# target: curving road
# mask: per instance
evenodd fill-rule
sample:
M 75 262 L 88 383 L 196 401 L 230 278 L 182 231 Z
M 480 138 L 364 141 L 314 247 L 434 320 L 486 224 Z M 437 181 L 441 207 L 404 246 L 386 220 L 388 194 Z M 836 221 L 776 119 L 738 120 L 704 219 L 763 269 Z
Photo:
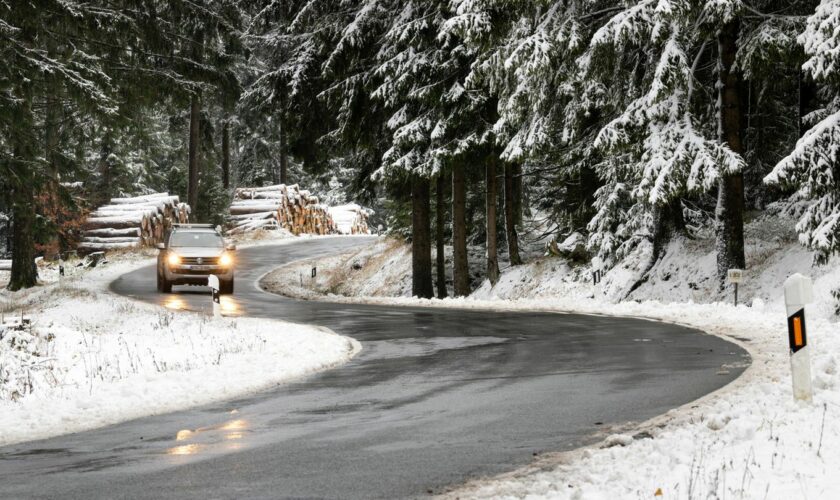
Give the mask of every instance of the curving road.
M 262 292 L 254 284 L 262 274 L 286 262 L 345 251 L 370 241 L 360 238 L 309 239 L 292 245 L 256 247 L 240 251 L 237 292 L 229 307 L 242 314 L 318 324 L 362 341 L 363 351 L 348 365 L 272 390 L 222 404 L 140 419 L 93 431 L 0 448 L 0 498 L 301 498 L 388 498 L 425 496 L 473 478 L 500 473 L 528 463 L 536 453 L 571 449 L 595 441 L 597 433 L 611 425 L 646 419 L 691 401 L 732 381 L 742 370 L 717 375 L 722 364 L 742 361 L 747 353 L 733 344 L 688 328 L 644 320 L 567 314 L 494 312 L 348 305 L 296 301 Z M 120 294 L 178 309 L 208 310 L 207 294 L 188 287 L 167 297 L 155 292 L 153 269 L 145 268 L 119 278 L 111 288 Z M 179 430 L 196 430 L 188 446 L 175 439 Z

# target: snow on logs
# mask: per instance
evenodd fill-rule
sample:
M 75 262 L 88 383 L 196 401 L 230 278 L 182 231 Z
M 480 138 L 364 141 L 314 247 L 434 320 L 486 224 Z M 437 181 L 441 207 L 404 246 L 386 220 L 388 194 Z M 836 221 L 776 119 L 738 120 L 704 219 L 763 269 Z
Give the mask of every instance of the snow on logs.
M 329 211 L 333 218 L 338 230 L 342 234 L 370 234 L 370 230 L 367 221 L 368 218 L 373 212 L 356 204 L 348 204 L 329 208 Z
M 325 205 L 320 204 L 318 199 L 305 190 L 301 190 L 298 185 L 280 185 L 255 188 L 239 188 L 234 191 L 233 201 L 230 208 L 230 227 L 229 234 L 237 234 L 260 229 L 285 229 L 294 234 L 332 234 L 336 232 L 335 225 Z
M 294 234 L 315 234 L 322 235 L 344 233 L 333 218 L 333 209 L 324 204 L 320 203 L 319 199 L 308 191 L 300 189 L 298 185 L 280 185 L 255 188 L 239 188 L 235 190 L 232 204 L 230 208 L 230 234 L 237 234 L 262 229 L 284 229 Z
M 155 245 L 163 240 L 166 230 L 174 223 L 186 223 L 189 219 L 190 209 L 187 204 L 179 202 L 179 198 L 165 193 L 157 193 L 148 195 L 129 198 L 112 198 L 109 204 L 98 208 L 84 223 L 83 239 L 77 248 L 87 252 Z

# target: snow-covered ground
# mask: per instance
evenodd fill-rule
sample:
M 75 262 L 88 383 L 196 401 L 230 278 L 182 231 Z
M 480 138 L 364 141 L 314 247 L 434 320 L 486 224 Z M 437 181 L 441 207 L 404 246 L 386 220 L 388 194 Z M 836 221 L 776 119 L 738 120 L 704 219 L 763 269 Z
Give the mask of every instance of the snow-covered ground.
M 647 422 L 616 429 L 598 445 L 571 452 L 543 456 L 531 466 L 500 477 L 477 481 L 448 494 L 454 498 L 651 498 L 661 491 L 663 498 L 840 498 L 840 484 L 834 474 L 840 465 L 840 341 L 832 292 L 840 283 L 840 258 L 821 266 L 812 265 L 813 255 L 798 245 L 790 221 L 775 216 L 758 219 L 747 225 L 747 272 L 739 306 L 732 305 L 732 289 L 719 289 L 714 280 L 714 246 L 706 239 L 673 241 L 665 257 L 654 266 L 647 281 L 631 291 L 645 262 L 645 248 L 641 248 L 636 258 L 605 274 L 602 283 L 592 286 L 590 266 L 573 266 L 558 258 L 540 258 L 522 266 L 506 269 L 495 288 L 486 282 L 468 299 L 423 300 L 407 297 L 323 295 L 335 291 L 325 287 L 310 295 L 323 300 L 401 305 L 508 310 L 570 311 L 651 318 L 695 327 L 738 343 L 751 352 L 752 364 L 738 380 L 713 394 Z M 795 402 L 792 396 L 785 313 L 781 286 L 785 278 L 796 271 L 813 277 L 815 302 L 807 308 L 815 394 L 813 403 Z M 381 273 L 394 281 L 399 262 L 372 260 L 371 271 L 344 272 L 342 292 L 360 292 L 370 283 L 382 281 Z M 400 250 L 381 248 L 393 257 Z M 341 268 L 354 260 L 338 259 Z M 296 264 L 306 267 L 317 261 Z
M 362 297 L 411 296 L 410 259 L 410 248 L 396 240 L 388 238 L 379 238 L 373 244 L 351 253 L 315 259 L 299 261 L 279 268 L 265 276 L 262 281 L 262 286 L 269 290 L 289 296 L 306 299 L 315 299 L 332 294 Z M 313 264 L 317 267 L 316 277 L 312 280 L 311 271 Z
M 335 366 L 350 359 L 360 348 L 358 342 L 323 329 L 270 320 L 247 318 L 224 318 L 217 320 L 202 314 L 173 311 L 116 296 L 106 290 L 108 283 L 119 275 L 151 262 L 150 257 L 128 253 L 111 257 L 109 263 L 92 270 L 69 269 L 72 274 L 59 284 L 51 267 L 42 267 L 41 275 L 46 284 L 20 293 L 0 292 L 0 312 L 5 322 L 14 322 L 22 313 L 33 321 L 31 328 L 17 329 L 0 327 L 0 445 L 84 430 L 142 416 L 166 412 L 227 399 L 263 389 L 315 371 Z M 172 295 L 173 307 L 177 309 L 177 295 Z

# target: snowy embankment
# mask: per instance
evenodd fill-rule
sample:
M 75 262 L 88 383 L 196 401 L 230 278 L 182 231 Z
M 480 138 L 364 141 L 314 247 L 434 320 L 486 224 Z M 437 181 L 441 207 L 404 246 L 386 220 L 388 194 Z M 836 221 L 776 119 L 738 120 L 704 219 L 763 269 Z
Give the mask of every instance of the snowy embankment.
M 371 297 L 399 297 L 410 298 L 412 290 L 411 275 L 411 246 L 394 238 L 380 237 L 370 245 L 345 254 L 300 261 L 279 268 L 266 276 L 261 283 L 269 291 L 292 297 L 314 300 L 320 299 L 335 300 L 336 296 L 364 301 Z M 483 248 L 469 247 L 471 281 L 476 288 L 482 283 Z M 452 283 L 451 246 L 445 251 L 447 283 L 450 289 Z M 311 279 L 312 266 L 318 267 L 316 279 Z M 436 256 L 432 248 L 432 260 Z
M 354 297 L 312 294 L 323 300 L 400 305 L 502 310 L 575 312 L 651 318 L 691 326 L 739 343 L 751 353 L 752 364 L 738 380 L 713 394 L 647 422 L 615 430 L 600 444 L 571 452 L 545 455 L 531 466 L 506 475 L 472 483 L 451 493 L 456 498 L 651 498 L 660 490 L 665 498 L 840 498 L 840 484 L 833 475 L 840 463 L 840 341 L 832 292 L 840 282 L 840 259 L 814 267 L 811 254 L 799 246 L 787 221 L 768 218 L 755 221 L 747 228 L 747 279 L 741 291 L 742 305 L 732 306 L 731 289 L 719 290 L 714 283 L 714 253 L 710 240 L 676 240 L 645 282 L 630 292 L 644 261 L 643 254 L 608 273 L 597 287 L 589 282 L 590 267 L 573 266 L 558 258 L 545 258 L 506 270 L 495 288 L 486 283 L 468 299 L 423 300 L 404 297 Z M 811 350 L 815 393 L 813 403 L 796 403 L 792 396 L 785 313 L 781 285 L 785 278 L 796 271 L 813 277 L 816 302 L 808 307 L 808 339 Z M 363 290 L 359 283 L 345 286 L 344 290 Z M 360 282 L 374 279 L 358 274 Z M 615 302 L 628 294 L 633 300 Z
M 89 429 L 147 415 L 157 414 L 227 399 L 263 389 L 347 361 L 361 348 L 357 341 L 317 328 L 270 320 L 246 318 L 225 318 L 218 320 L 198 313 L 176 312 L 116 296 L 106 290 L 108 283 L 119 275 L 152 261 L 147 258 L 125 256 L 101 267 L 65 278 L 63 282 L 40 286 L 25 292 L 0 292 L 0 311 L 10 325 L 22 313 L 32 320 L 31 328 L 0 328 L 0 445 Z
M 334 295 L 364 297 L 385 296 L 410 296 L 411 288 L 410 265 L 410 248 L 398 241 L 388 238 L 379 238 L 372 244 L 354 252 L 322 258 L 300 261 L 281 267 L 265 276 L 260 284 L 270 291 L 297 298 L 312 300 Z M 315 277 L 310 276 L 313 265 L 318 269 Z

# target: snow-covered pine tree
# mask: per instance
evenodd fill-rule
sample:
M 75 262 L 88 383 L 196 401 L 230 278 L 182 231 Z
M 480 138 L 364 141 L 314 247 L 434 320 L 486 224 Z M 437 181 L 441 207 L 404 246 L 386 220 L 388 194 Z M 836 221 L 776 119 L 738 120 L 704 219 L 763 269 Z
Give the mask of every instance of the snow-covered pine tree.
M 516 263 L 517 243 L 516 223 L 521 219 L 522 179 L 529 178 L 527 186 L 537 210 L 554 220 L 549 230 L 582 230 L 589 218 L 596 179 L 588 160 L 593 124 L 599 114 L 591 113 L 593 106 L 588 88 L 580 82 L 576 58 L 585 50 L 592 31 L 616 8 L 614 2 L 570 1 L 508 2 L 492 0 L 457 0 L 458 16 L 448 23 L 458 27 L 467 44 L 478 51 L 465 87 L 471 92 L 479 90 L 497 100 L 497 117 L 493 129 L 505 171 L 505 224 L 511 262 Z
M 237 169 L 243 178 L 266 178 L 265 172 L 271 173 L 289 152 L 288 169 L 294 175 L 290 181 L 316 186 L 331 199 L 339 202 L 351 200 L 375 204 L 379 203 L 372 174 L 381 167 L 381 156 L 390 143 L 390 135 L 385 129 L 386 118 L 381 103 L 371 98 L 373 70 L 382 35 L 400 6 L 392 0 L 369 0 L 361 2 L 345 0 L 307 0 L 298 2 L 260 2 L 251 11 L 247 38 L 251 53 L 251 60 L 247 69 L 247 90 L 239 106 L 243 128 L 236 132 L 243 152 Z
M 243 18 L 239 3 L 232 0 L 209 0 L 198 3 L 187 1 L 153 2 L 147 5 L 149 11 L 142 12 L 147 18 L 162 19 L 166 22 L 148 27 L 155 33 L 155 37 L 146 37 L 155 42 L 152 46 L 156 52 L 155 61 L 160 67 L 155 71 L 169 77 L 163 81 L 169 94 L 189 105 L 190 116 L 188 142 L 189 151 L 187 200 L 194 210 L 205 211 L 200 205 L 198 193 L 201 173 L 201 150 L 202 134 L 200 129 L 203 112 L 213 103 L 228 103 L 237 99 L 241 89 L 241 84 L 234 69 L 243 52 L 242 38 Z
M 495 248 L 496 224 L 494 220 L 497 196 L 495 185 L 498 156 L 492 125 L 496 120 L 496 102 L 483 87 L 466 88 L 467 80 L 478 53 L 484 49 L 476 31 L 486 30 L 482 16 L 505 5 L 497 2 L 484 5 L 441 2 L 413 2 L 403 5 L 386 35 L 377 58 L 379 63 L 374 76 L 378 79 L 374 97 L 384 104 L 391 114 L 386 125 L 393 131 L 392 144 L 383 156 L 383 166 L 378 173 L 384 177 L 411 176 L 416 183 L 453 172 L 453 232 L 455 292 L 459 296 L 469 292 L 466 256 L 466 196 L 465 169 L 473 161 L 485 166 L 487 220 L 486 235 L 488 248 L 487 275 L 494 282 L 498 275 L 498 264 Z M 426 249 L 420 249 L 424 258 Z
M 693 2 L 643 0 L 616 14 L 594 34 L 587 52 L 579 61 L 586 78 L 598 83 L 592 87 L 602 89 L 602 109 L 618 111 L 613 119 L 600 130 L 593 144 L 602 151 L 601 161 L 596 168 L 605 185 L 597 191 L 597 213 L 589 224 L 591 246 L 608 265 L 624 258 L 641 243 L 650 244 L 652 261 L 658 257 L 661 239 L 657 232 L 675 224 L 662 218 L 666 213 L 678 218 L 681 214 L 680 198 L 688 193 L 709 190 L 724 172 L 739 172 L 743 165 L 742 157 L 714 139 L 713 117 L 699 115 L 692 99 L 697 99 L 695 70 L 707 46 L 696 27 L 708 13 Z M 701 97 L 708 98 L 708 88 Z
M 413 0 L 403 3 L 385 34 L 376 61 L 373 98 L 380 102 L 390 115 L 386 125 L 392 134 L 392 145 L 383 155 L 381 167 L 376 175 L 384 179 L 407 180 L 411 183 L 412 215 L 412 291 L 415 296 L 430 298 L 434 296 L 432 281 L 430 212 L 430 180 L 443 172 L 443 157 L 449 150 L 443 140 L 447 134 L 446 110 L 441 101 L 447 98 L 455 98 L 464 90 L 459 80 L 461 67 L 450 52 L 452 40 L 438 38 L 448 13 L 448 1 L 422 2 Z
M 124 22 L 117 11 L 70 0 L 37 3 L 0 3 L 0 54 L 4 63 L 0 68 L 3 91 L 0 95 L 0 144 L 3 159 L 0 163 L 0 177 L 4 178 L 5 189 L 2 194 L 11 210 L 13 231 L 12 272 L 8 288 L 15 290 L 35 285 L 37 277 L 34 265 L 35 231 L 39 225 L 37 201 L 43 187 L 49 183 L 55 184 L 65 151 L 60 141 L 58 120 L 64 108 L 69 108 L 74 117 L 112 114 L 116 112 L 109 77 L 103 70 L 102 43 L 93 43 L 93 35 L 104 25 L 122 26 Z M 98 41 L 113 42 L 114 30 L 103 30 Z M 67 36 L 54 38 L 55 33 Z M 69 37 L 73 37 L 72 50 Z
M 779 162 L 764 181 L 770 184 L 779 184 L 797 188 L 799 197 L 811 201 L 796 226 L 801 243 L 817 252 L 817 260 L 823 262 L 840 250 L 840 69 L 840 52 L 840 0 L 823 0 L 807 20 L 805 30 L 798 39 L 803 47 L 807 58 L 802 68 L 804 73 L 819 84 L 822 106 L 806 116 L 805 121 L 810 127 L 799 140 L 791 153 Z
M 741 93 L 744 118 L 743 129 L 744 157 L 746 164 L 744 174 L 746 209 L 763 209 L 769 203 L 777 200 L 781 193 L 778 187 L 762 183 L 763 179 L 792 149 L 803 131 L 800 125 L 800 116 L 806 114 L 815 89 L 812 80 L 802 78 L 801 66 L 804 61 L 803 49 L 796 39 L 804 29 L 806 16 L 813 12 L 817 0 L 811 0 L 793 3 L 779 0 L 750 1 L 751 10 L 741 17 L 741 28 L 736 64 L 741 71 L 745 82 Z

